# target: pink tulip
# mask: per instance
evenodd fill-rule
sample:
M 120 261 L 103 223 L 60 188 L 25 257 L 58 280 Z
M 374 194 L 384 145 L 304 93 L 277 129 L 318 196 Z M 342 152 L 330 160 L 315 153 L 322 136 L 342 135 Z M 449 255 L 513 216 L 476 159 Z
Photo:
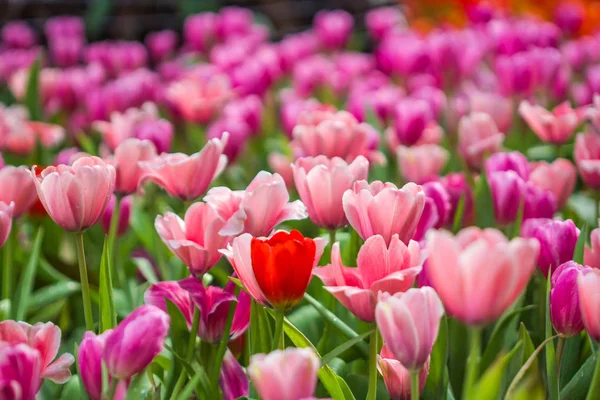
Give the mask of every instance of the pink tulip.
M 307 215 L 305 205 L 299 200 L 289 203 L 289 195 L 282 177 L 277 174 L 272 174 L 261 170 L 244 191 L 233 191 L 226 187 L 217 187 L 210 190 L 204 200 L 215 209 L 217 215 L 227 222 L 219 232 L 221 235 L 230 236 L 238 235 L 242 233 L 249 233 L 254 236 L 265 236 L 270 234 L 277 225 L 285 221 L 305 219 Z
M 75 232 L 81 232 L 94 225 L 101 218 L 114 190 L 116 172 L 114 167 L 105 163 L 102 159 L 95 157 L 84 157 L 75 161 L 72 166 L 60 165 L 56 167 L 51 166 L 43 170 L 40 177 L 35 177 L 34 181 L 40 201 L 52 219 L 65 230 Z M 32 176 L 36 174 L 34 165 L 32 169 Z
M 231 352 L 227 351 L 224 356 L 220 374 L 219 384 L 223 393 L 223 400 L 234 400 L 239 398 L 248 396 L 249 392 L 249 381 L 243 368 Z
M 245 233 L 235 238 L 225 249 L 221 251 L 226 257 L 249 294 L 258 302 L 263 305 L 270 305 L 269 301 L 257 279 L 255 271 L 260 269 L 261 274 L 265 275 L 264 269 L 266 266 L 253 263 L 252 247 L 252 241 L 261 240 L 265 238 L 253 238 L 251 234 Z M 295 281 L 291 282 L 290 277 L 291 271 L 281 271 L 281 274 L 276 277 L 277 281 L 268 283 L 288 284 L 285 289 L 290 289 L 290 293 L 283 293 L 284 289 L 280 287 L 280 293 L 283 297 L 296 296 L 302 297 L 310 281 L 312 271 L 319 261 L 327 244 L 327 240 L 319 237 L 314 239 L 304 238 L 304 241 L 314 241 L 314 245 L 315 253 L 312 265 L 308 265 L 309 273 L 304 283 L 304 270 L 294 271 L 295 275 Z M 281 248 L 277 249 L 282 261 L 291 262 L 294 256 L 301 257 L 306 254 L 299 252 L 303 249 L 297 249 L 289 250 L 290 246 L 285 249 Z M 301 236 L 297 231 L 293 231 L 290 235 L 283 231 L 279 231 L 276 235 L 292 236 L 296 233 Z M 297 243 L 289 243 L 292 246 Z M 274 289 L 272 286 L 266 289 Z M 298 276 L 301 272 L 303 277 Z
M 13 201 L 8 205 L 5 203 L 0 201 L 0 247 L 2 247 L 6 242 L 11 231 L 12 225 L 12 221 L 15 205 Z
M 430 286 L 417 289 L 410 289 L 405 292 L 392 295 L 388 293 L 380 293 L 375 312 L 376 321 L 382 336 L 388 349 L 405 368 L 412 371 L 422 369 L 428 360 L 439 331 L 440 321 L 445 311 L 439 297 Z
M 504 135 L 499 131 L 494 121 L 488 114 L 480 113 L 473 113 L 469 115 L 461 118 L 458 127 L 458 146 L 460 154 L 471 168 L 479 170 L 483 167 L 485 157 L 501 150 L 502 143 L 504 139 Z
M 0 395 L 2 399 L 9 400 L 34 400 L 41 385 L 41 354 L 35 349 L 23 344 L 14 344 L 0 343 Z
M 364 157 L 359 156 L 349 164 L 337 157 L 330 159 L 324 156 L 299 158 L 292 166 L 296 188 L 302 201 L 306 205 L 309 217 L 316 225 L 328 229 L 337 229 L 347 224 L 342 204 L 342 198 L 345 191 L 351 188 L 355 181 L 367 179 L 369 163 Z
M 471 113 L 484 113 L 489 115 L 494 121 L 500 132 L 508 132 L 512 123 L 513 117 L 513 103 L 511 99 L 494 92 L 480 92 L 476 91 L 468 95 Z
M 370 36 L 377 41 L 382 39 L 396 28 L 402 28 L 406 23 L 403 13 L 399 9 L 392 7 L 383 7 L 379 8 L 375 8 L 367 12 L 365 19 L 366 25 Z
M 267 159 L 270 169 L 274 172 L 280 175 L 283 179 L 285 183 L 286 187 L 291 188 L 294 186 L 294 181 L 292 165 L 293 160 L 289 157 L 277 152 L 273 152 L 268 155 L 268 159 Z
M 578 334 L 584 327 L 581 315 L 580 307 L 580 303 L 577 285 L 578 277 L 583 274 L 588 273 L 593 270 L 588 266 L 584 266 L 572 261 L 568 261 L 560 266 L 553 274 L 551 280 L 551 288 L 549 301 L 551 321 L 556 331 L 563 337 L 569 337 Z
M 139 307 L 126 317 L 112 332 L 106 339 L 103 356 L 109 374 L 118 379 L 127 379 L 144 370 L 162 350 L 164 340 L 168 332 L 170 320 L 168 314 L 156 307 L 149 305 L 144 305 Z
M 600 95 L 596 94 L 593 98 L 593 105 L 587 109 L 586 117 L 592 125 L 596 131 L 596 132 L 600 132 Z
M 370 125 L 364 123 L 360 124 L 353 115 L 345 111 L 340 111 L 334 114 L 321 114 L 320 116 L 325 118 L 319 121 L 315 121 L 310 125 L 300 121 L 294 128 L 291 146 L 294 150 L 296 158 L 310 156 L 326 155 L 328 158 L 339 157 L 350 163 L 361 154 L 372 162 L 382 162 L 382 154 L 375 150 L 379 139 L 377 134 Z
M 147 121 L 155 121 L 159 120 L 158 109 L 154 103 L 145 103 L 141 108 L 129 108 L 124 112 L 113 112 L 110 116 L 110 121 L 95 121 L 92 125 L 93 128 L 101 133 L 104 141 L 111 150 L 115 150 L 122 142 L 131 137 L 136 137 L 136 131 L 140 125 Z
M 284 350 L 276 350 L 268 354 L 257 354 L 252 356 L 248 368 L 248 374 L 258 394 L 264 400 L 299 399 L 311 398 L 315 391 L 317 382 L 317 372 L 320 367 L 319 358 L 311 348 L 288 348 Z
M 388 247 L 382 236 L 378 235 L 369 237 L 359 251 L 357 262 L 358 268 L 346 267 L 342 265 L 339 243 L 334 244 L 332 250 L 332 263 L 324 267 L 317 268 L 312 272 L 323 281 L 326 289 L 347 308 L 360 319 L 367 322 L 373 322 L 375 318 L 375 307 L 377 303 L 377 295 L 380 291 L 392 294 L 405 291 L 413 286 L 415 278 L 421 270 L 421 264 L 419 246 L 417 242 L 411 240 L 407 246 L 394 234 Z
M 378 369 L 383 378 L 391 400 L 411 400 L 411 392 L 410 371 L 407 369 L 395 358 L 393 353 L 388 348 L 385 344 L 377 358 L 378 365 Z M 419 389 L 421 393 L 424 389 L 429 371 L 430 359 L 428 359 L 419 373 Z
M 227 76 L 215 74 L 204 79 L 194 78 L 188 78 L 172 83 L 166 90 L 166 98 L 170 102 L 186 121 L 204 124 L 208 123 L 212 119 L 218 114 L 232 94 L 231 83 Z
M 334 10 L 332 11 L 322 11 L 317 14 L 314 19 L 314 29 L 318 39 L 322 46 L 327 49 L 339 49 L 344 47 L 348 41 L 352 33 L 354 22 L 351 14 L 343 10 Z
M 157 156 L 156 148 L 152 142 L 148 140 L 141 140 L 134 138 L 129 138 L 120 143 L 115 149 L 114 160 L 114 164 L 116 171 L 116 179 L 115 192 L 122 194 L 131 194 L 135 192 L 138 186 L 139 181 L 143 174 L 143 171 L 138 162 L 151 161 Z
M 167 312 L 166 300 L 168 300 L 176 306 L 181 312 L 186 322 L 189 330 L 191 328 L 194 310 L 194 306 L 189 292 L 180 286 L 178 281 L 161 281 L 154 284 L 150 285 L 144 294 L 144 303 L 157 307 L 166 312 Z
M 550 163 L 542 161 L 531 165 L 532 169 L 530 173 L 529 180 L 542 189 L 551 191 L 557 199 L 558 208 L 561 209 L 565 206 L 570 196 L 574 191 L 577 178 L 577 172 L 575 166 L 568 159 L 559 158 Z
M 25 322 L 18 322 L 11 320 L 6 320 L 0 323 L 0 343 L 13 345 L 20 344 L 25 344 L 31 348 L 37 350 L 40 355 L 40 370 L 41 378 L 45 378 L 61 384 L 66 382 L 70 378 L 71 374 L 69 368 L 74 361 L 73 355 L 66 353 L 62 354 L 58 359 L 54 360 L 59 350 L 61 338 L 61 332 L 60 328 L 50 322 L 31 325 Z
M 129 227 L 133 198 L 132 194 L 127 196 L 123 197 L 119 203 L 119 212 L 116 231 L 116 236 L 121 236 L 125 234 Z M 116 201 L 117 199 L 115 195 L 112 195 L 103 213 L 101 221 L 104 232 L 107 234 L 109 233 L 113 215 L 115 211 Z
M 210 12 L 206 12 L 188 16 L 185 21 L 183 29 L 183 34 L 185 42 L 185 46 L 191 50 L 200 52 L 204 52 L 210 48 L 216 38 L 217 20 L 217 15 Z
M 591 231 L 590 240 L 591 243 L 590 247 L 586 242 L 584 249 L 584 264 L 593 268 L 600 269 L 600 228 L 597 228 Z
M 435 179 L 441 172 L 449 157 L 449 152 L 442 147 L 437 145 L 431 144 L 432 145 L 412 146 L 413 147 L 398 146 L 397 153 L 398 163 L 400 172 L 405 181 L 409 181 L 421 184 Z
M 427 273 L 434 287 L 440 295 L 449 314 L 470 325 L 483 325 L 499 318 L 512 304 L 525 288 L 536 267 L 539 245 L 538 240 L 517 238 L 509 242 L 501 232 L 495 229 L 481 229 L 472 227 L 461 230 L 455 237 L 445 231 L 435 231 L 431 233 L 427 245 L 428 257 Z
M 592 271 L 579 276 L 577 281 L 581 313 L 585 328 L 590 337 L 595 341 L 600 342 L 600 316 L 598 312 L 600 308 L 600 270 L 594 268 Z
M 210 205 L 201 202 L 197 202 L 187 209 L 184 220 L 170 211 L 163 216 L 157 215 L 155 222 L 155 227 L 159 235 L 165 244 L 188 268 L 193 275 L 200 277 L 216 264 L 221 257 L 219 250 L 226 247 L 232 237 L 219 235 L 220 231 L 224 228 L 226 222 L 216 213 Z
M 600 189 L 600 135 L 594 132 L 586 132 L 577 135 L 575 140 L 574 159 L 580 175 L 584 183 L 591 189 Z
M 211 139 L 201 151 L 189 156 L 182 153 L 163 154 L 150 161 L 141 162 L 139 166 L 144 172 L 139 182 L 139 186 L 147 180 L 151 180 L 160 186 L 171 196 L 184 201 L 193 200 L 203 195 L 211 183 L 223 170 L 227 163 L 227 158 L 223 153 L 229 135 L 224 134 L 222 139 Z
M 153 32 L 146 36 L 145 43 L 149 51 L 152 60 L 157 63 L 162 61 L 171 56 L 174 52 L 177 45 L 177 32 L 170 30 L 161 30 L 163 31 Z
M 584 111 L 573 109 L 568 102 L 564 102 L 556 107 L 551 111 L 546 110 L 545 108 L 538 105 L 532 105 L 525 99 L 519 106 L 519 113 L 538 137 L 545 142 L 556 144 L 562 144 L 568 141 L 584 117 L 583 112 Z
M 369 184 L 365 181 L 359 181 L 354 184 L 352 189 L 345 192 L 343 196 L 343 208 L 349 223 L 364 240 L 374 235 L 382 235 L 386 243 L 390 245 L 393 234 L 398 234 L 401 241 L 406 244 L 410 241 L 416 229 L 424 207 L 425 195 L 421 187 L 413 183 L 408 183 L 399 189 L 392 183 L 384 183 L 376 181 Z
M 36 187 L 30 172 L 27 167 L 23 166 L 17 167 L 8 165 L 0 168 L 0 187 L 3 187 L 0 191 L 0 201 L 6 204 L 14 203 L 14 208 L 13 217 L 19 217 L 28 211 L 37 199 Z

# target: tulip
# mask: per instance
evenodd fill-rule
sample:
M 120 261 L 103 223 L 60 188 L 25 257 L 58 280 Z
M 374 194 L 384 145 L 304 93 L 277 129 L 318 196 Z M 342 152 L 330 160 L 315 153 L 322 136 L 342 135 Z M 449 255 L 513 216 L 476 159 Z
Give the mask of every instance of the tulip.
M 493 120 L 499 131 L 505 133 L 509 131 L 513 118 L 513 104 L 511 99 L 493 92 L 480 92 L 476 91 L 468 95 L 471 113 L 483 113 L 489 115 Z
M 26 22 L 20 21 L 13 21 L 5 24 L 0 34 L 2 44 L 8 48 L 15 49 L 28 49 L 33 47 L 39 42 L 35 32 Z
M 354 24 L 353 18 L 348 12 L 341 10 L 336 10 L 332 11 L 322 11 L 317 14 L 314 19 L 314 26 L 315 32 L 319 41 L 324 48 L 331 50 L 341 49 L 345 46 L 350 38 Z
M 14 203 L 14 209 L 13 216 L 18 217 L 27 212 L 35 202 L 37 198 L 35 188 L 35 184 L 28 169 L 24 166 L 18 167 L 8 165 L 0 168 L 0 186 L 2 189 L 0 192 L 0 202 L 7 204 Z
M 54 360 L 59 350 L 61 338 L 61 332 L 60 328 L 50 322 L 31 325 L 25 322 L 18 322 L 11 320 L 0 321 L 0 342 L 4 342 L 8 344 L 14 345 L 22 343 L 40 352 L 41 357 L 40 362 L 40 376 L 60 384 L 65 383 L 70 378 L 71 374 L 69 370 L 70 365 L 74 362 L 74 358 L 70 353 L 65 353 L 55 360 Z
M 444 187 L 450 198 L 450 207 L 449 214 L 447 218 L 447 222 L 453 222 L 455 218 L 459 203 L 463 197 L 463 223 L 467 224 L 473 219 L 474 213 L 474 202 L 472 189 L 467 182 L 467 180 L 463 174 L 459 173 L 450 173 L 440 178 L 440 182 Z
M 277 174 L 272 174 L 261 170 L 244 191 L 232 191 L 226 187 L 218 187 L 210 190 L 204 200 L 215 209 L 217 215 L 227 222 L 224 227 L 218 233 L 227 236 L 234 236 L 243 233 L 249 233 L 254 236 L 268 236 L 279 223 L 289 220 L 298 220 L 306 218 L 306 208 L 300 200 L 289 203 L 289 195 L 282 177 Z
M 458 131 L 458 146 L 460 154 L 471 168 L 478 170 L 483 166 L 485 157 L 500 151 L 504 136 L 498 129 L 494 121 L 488 114 L 478 113 L 474 113 L 463 117 L 459 120 Z
M 398 140 L 401 144 L 408 146 L 416 144 L 420 139 L 429 123 L 434 119 L 431 108 L 427 102 L 423 100 L 410 100 L 406 99 L 398 103 L 396 107 L 393 126 Z
M 524 100 L 519 106 L 519 113 L 538 137 L 543 141 L 559 145 L 568 141 L 583 118 L 583 112 L 579 110 L 573 110 L 568 102 L 563 103 L 553 109 L 551 112 L 538 105 L 531 105 L 528 101 Z
M 481 229 L 473 227 L 461 230 L 455 237 L 445 231 L 432 231 L 427 242 L 427 251 L 429 255 L 427 267 L 427 273 L 432 285 L 438 292 L 449 314 L 470 326 L 480 326 L 494 321 L 502 315 L 512 304 L 525 288 L 534 271 L 540 246 L 537 240 L 517 238 L 509 242 L 501 232 L 495 229 Z M 508 276 L 512 279 L 503 279 Z
M 337 157 L 330 159 L 324 156 L 299 158 L 292 166 L 295 184 L 301 200 L 306 205 L 309 217 L 318 226 L 332 230 L 345 226 L 347 222 L 342 205 L 342 197 L 345 191 L 352 188 L 355 181 L 367 179 L 369 162 L 363 157 L 359 155 L 353 162 L 348 163 Z
M 600 135 L 593 132 L 585 132 L 587 133 L 578 134 L 575 140 L 574 159 L 580 175 L 584 183 L 590 188 L 595 190 L 600 189 Z
M 526 220 L 530 218 L 552 218 L 557 210 L 556 198 L 550 190 L 545 190 L 536 186 L 536 185 L 530 182 L 526 182 L 524 188 L 523 220 Z
M 569 260 L 556 269 L 552 276 L 552 287 L 550 293 L 550 317 L 555 330 L 563 337 L 569 337 L 578 334 L 584 327 L 581 314 L 577 282 L 579 276 L 585 273 L 592 271 L 592 268 L 578 264 Z
M 422 369 L 428 360 L 439 331 L 440 321 L 445 311 L 439 297 L 430 286 L 417 289 L 410 289 L 405 292 L 392 295 L 388 293 L 380 293 L 375 312 L 377 324 L 387 347 L 397 360 L 408 370 L 415 371 Z
M 228 138 L 225 146 L 223 152 L 230 162 L 234 162 L 240 154 L 241 154 L 245 151 L 247 143 L 251 136 L 250 126 L 238 116 L 231 117 L 223 117 L 211 123 L 207 129 L 207 139 L 222 139 L 224 134 L 228 134 Z
M 223 393 L 223 400 L 234 400 L 239 398 L 248 396 L 249 392 L 249 381 L 242 367 L 231 352 L 227 351 L 224 356 L 220 373 L 219 384 Z
M 393 354 L 385 344 L 377 358 L 378 369 L 384 380 L 389 395 L 392 400 L 411 400 L 411 392 L 410 371 L 403 366 L 400 361 L 396 360 Z M 425 386 L 430 366 L 430 359 L 428 359 L 419 373 L 419 391 L 422 392 Z
M 144 305 L 139 307 L 126 317 L 112 332 L 106 339 L 103 356 L 109 374 L 115 378 L 123 380 L 129 379 L 134 375 L 143 371 L 162 350 L 164 341 L 169 329 L 170 318 L 165 312 L 156 307 L 149 305 Z
M 425 195 L 421 187 L 413 183 L 409 183 L 399 189 L 394 184 L 377 181 L 369 184 L 365 181 L 359 181 L 354 184 L 352 189 L 345 192 L 342 199 L 344 211 L 350 224 L 357 232 L 361 238 L 366 239 L 377 234 L 382 235 L 386 243 L 389 244 L 393 235 L 398 234 L 401 241 L 408 243 L 413 236 L 424 208 Z
M 264 400 L 297 399 L 311 398 L 315 391 L 317 382 L 317 372 L 320 366 L 319 358 L 311 348 L 288 348 L 283 351 L 277 350 L 267 354 L 257 354 L 252 356 L 248 368 L 248 374 L 260 398 Z
M 116 223 L 116 235 L 121 236 L 125 234 L 129 227 L 133 198 L 132 194 L 120 200 L 118 205 L 119 209 L 118 214 L 118 220 Z M 103 213 L 101 221 L 103 229 L 106 234 L 109 234 L 112 220 L 115 209 L 117 203 L 117 199 L 115 195 L 112 195 Z
M 598 309 L 600 309 L 600 270 L 593 268 L 591 272 L 579 274 L 577 281 L 580 309 L 584 326 L 589 336 L 595 341 L 600 342 L 600 318 L 598 314 Z
M 10 234 L 12 227 L 12 221 L 15 205 L 13 201 L 8 205 L 5 203 L 0 201 L 0 247 L 4 246 Z
M 600 95 L 594 95 L 593 102 L 592 106 L 588 108 L 586 115 L 587 118 L 596 131 L 596 132 L 600 132 Z
M 177 33 L 171 30 L 162 30 L 164 31 L 155 32 L 148 34 L 146 38 L 145 43 L 150 53 L 152 60 L 156 63 L 163 61 L 174 53 L 177 43 Z
M 293 160 L 289 157 L 277 152 L 273 152 L 268 155 L 267 161 L 271 170 L 276 173 L 280 175 L 284 181 L 287 188 L 292 188 L 294 185 L 294 181 L 292 165 Z
M 183 29 L 183 33 L 185 45 L 192 50 L 202 52 L 204 52 L 210 48 L 216 37 L 217 15 L 210 12 L 206 12 L 189 16 L 186 18 Z
M 600 228 L 597 228 L 591 231 L 590 238 L 591 246 L 586 243 L 584 249 L 584 265 L 594 268 L 600 269 Z
M 310 115 L 314 113 L 320 114 L 325 113 L 328 115 L 333 113 L 336 110 L 331 106 L 321 104 L 314 98 L 305 99 L 300 97 L 291 89 L 291 92 L 283 90 L 281 94 L 282 102 L 280 112 L 281 125 L 285 133 L 291 138 L 296 125 L 300 122 L 299 120 L 302 115 Z
M 230 6 L 222 9 L 220 11 L 217 18 L 217 34 L 220 38 L 225 39 L 234 36 L 248 33 L 252 26 L 253 22 L 253 13 L 248 9 L 235 6 Z
M 254 95 L 250 95 L 230 102 L 223 108 L 223 114 L 227 119 L 232 118 L 236 118 L 245 122 L 253 134 L 255 135 L 259 133 L 262 126 L 263 120 L 264 106 L 259 96 Z
M 168 152 L 171 147 L 171 142 L 174 135 L 174 129 L 172 124 L 168 121 L 164 119 L 159 119 L 155 120 L 149 120 L 140 122 L 135 128 L 133 132 L 134 136 L 139 139 L 149 141 L 153 143 L 158 153 Z
M 585 17 L 585 9 L 583 5 L 569 1 L 562 1 L 554 9 L 553 19 L 556 25 L 565 33 L 569 35 L 576 34 L 580 29 Z
M 332 250 L 332 263 L 315 269 L 313 273 L 322 280 L 327 290 L 347 308 L 360 319 L 367 322 L 375 322 L 375 307 L 377 303 L 377 295 L 380 291 L 392 294 L 405 291 L 412 287 L 415 279 L 421 269 L 421 265 L 419 246 L 417 242 L 411 240 L 407 247 L 395 233 L 388 247 L 382 236 L 378 235 L 368 238 L 359 251 L 357 261 L 358 268 L 343 267 L 340 251 L 339 242 L 334 244 Z
M 140 128 L 142 123 L 160 121 L 157 106 L 153 103 L 145 103 L 141 108 L 129 108 L 124 112 L 113 112 L 110 116 L 110 121 L 95 121 L 92 125 L 93 128 L 101 133 L 104 141 L 111 150 L 115 150 L 122 142 L 129 138 L 138 137 L 138 132 L 145 130 Z
M 541 189 L 548 190 L 553 193 L 557 201 L 558 208 L 561 209 L 565 206 L 570 196 L 573 192 L 575 188 L 577 177 L 577 172 L 575 166 L 568 159 L 559 158 L 550 163 L 542 161 L 532 164 L 532 170 L 530 173 L 529 180 Z
M 225 75 L 215 74 L 214 75 L 201 79 L 184 78 L 183 80 L 172 83 L 166 90 L 166 98 L 182 116 L 187 121 L 202 124 L 209 123 L 223 107 L 232 94 L 230 81 Z
M 138 186 L 139 181 L 143 174 L 143 171 L 138 162 L 151 161 L 157 156 L 156 148 L 152 142 L 148 140 L 141 140 L 134 138 L 129 138 L 120 143 L 115 149 L 114 160 L 114 164 L 116 171 L 116 177 L 115 192 L 122 194 L 130 194 L 135 192 Z
M 48 167 L 42 172 L 40 177 L 36 177 L 36 166 L 32 167 L 32 174 L 38 195 L 45 209 L 53 220 L 65 230 L 75 232 L 82 232 L 95 224 L 101 217 L 112 195 L 115 184 L 115 171 L 114 167 L 105 163 L 102 159 L 95 157 L 83 157 L 74 162 L 72 166 L 61 165 L 57 167 Z
M 139 181 L 139 186 L 147 180 L 151 180 L 160 186 L 171 196 L 184 201 L 194 200 L 205 193 L 211 183 L 223 170 L 227 163 L 227 157 L 222 154 L 229 135 L 224 134 L 222 140 L 212 138 L 201 151 L 189 156 L 182 153 L 164 154 L 150 161 L 141 162 L 139 166 L 144 172 Z
M 424 239 L 428 230 L 432 228 L 440 229 L 448 222 L 449 213 L 451 205 L 450 202 L 450 196 L 442 184 L 438 182 L 429 182 L 423 185 L 423 189 L 426 195 L 425 205 L 414 235 L 413 236 L 414 240 L 420 241 Z
M 234 340 L 243 334 L 249 326 L 250 320 L 250 305 L 251 299 L 247 293 L 241 292 L 238 299 L 233 293 L 234 284 L 230 281 L 225 289 L 215 286 L 204 287 L 201 281 L 196 278 L 192 277 L 179 281 L 179 286 L 188 292 L 193 302 L 200 311 L 200 320 L 198 330 L 198 336 L 204 341 L 211 343 L 219 343 L 223 335 L 226 321 L 230 307 L 230 302 L 237 302 L 235 312 L 229 334 L 229 340 Z
M 506 225 L 515 221 L 520 207 L 522 207 L 525 187 L 525 182 L 513 171 L 491 173 L 488 178 L 493 201 L 493 205 L 496 222 L 502 225 Z
M 147 289 L 144 294 L 144 303 L 157 307 L 166 312 L 167 312 L 166 300 L 168 300 L 176 306 L 181 312 L 188 326 L 188 329 L 191 329 L 194 310 L 194 306 L 189 291 L 185 289 L 176 281 L 162 281 L 151 285 Z
M 440 174 L 449 157 L 449 153 L 442 146 L 433 145 L 427 145 L 408 147 L 402 146 L 398 147 L 397 152 L 398 163 L 400 172 L 405 181 L 411 181 L 420 184 L 433 180 Z
M 311 239 L 303 237 L 298 231 L 287 232 L 279 231 L 270 238 L 253 238 L 249 233 L 236 237 L 226 250 L 221 250 L 233 267 L 240 280 L 250 295 L 259 303 L 279 309 L 289 309 L 299 302 L 302 298 L 310 281 L 313 269 L 317 265 L 326 244 L 326 240 L 322 238 Z
M 532 90 L 534 82 L 534 70 L 535 66 L 530 56 L 527 52 L 521 52 L 508 56 L 500 56 L 496 58 L 495 65 L 495 70 L 499 83 L 502 94 L 507 96 L 512 95 L 528 95 Z
M 41 386 L 41 355 L 39 351 L 24 344 L 12 344 L 2 343 L 0 346 L 0 393 L 3 399 L 10 400 L 34 400 Z
M 395 28 L 402 28 L 406 22 L 403 14 L 399 9 L 392 7 L 380 7 L 368 11 L 365 18 L 366 25 L 370 36 L 376 41 L 381 40 L 388 34 L 394 31 Z

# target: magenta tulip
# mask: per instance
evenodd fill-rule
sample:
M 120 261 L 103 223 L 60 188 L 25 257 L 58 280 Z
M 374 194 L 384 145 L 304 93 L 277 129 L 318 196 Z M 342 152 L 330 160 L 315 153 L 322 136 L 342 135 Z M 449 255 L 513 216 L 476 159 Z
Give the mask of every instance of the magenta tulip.
M 24 344 L 16 344 L 0 343 L 0 398 L 8 400 L 34 400 L 41 385 L 41 356 L 39 351 Z
M 249 380 L 245 373 L 244 369 L 230 351 L 227 351 L 224 356 L 220 373 L 219 384 L 223 393 L 223 400 L 234 400 L 243 397 L 248 396 L 249 392 Z
M 569 337 L 578 334 L 584 327 L 581 314 L 577 282 L 579 276 L 585 273 L 592 271 L 592 268 L 578 264 L 572 261 L 568 261 L 556 269 L 552 276 L 552 287 L 550 293 L 550 317 L 555 330 L 563 337 Z

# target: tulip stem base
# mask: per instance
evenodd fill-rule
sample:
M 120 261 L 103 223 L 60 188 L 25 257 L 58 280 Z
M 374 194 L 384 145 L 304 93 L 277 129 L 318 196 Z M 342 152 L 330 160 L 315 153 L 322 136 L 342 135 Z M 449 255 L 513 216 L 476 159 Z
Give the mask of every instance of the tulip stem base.
M 13 224 L 11 231 L 10 231 L 6 242 L 3 248 L 2 294 L 2 299 L 10 299 L 12 295 L 13 277 L 13 253 L 15 237 L 16 237 L 17 224 Z M 10 309 L 8 313 L 10 316 Z M 8 304 L 10 305 L 10 301 Z
M 596 363 L 595 370 L 589 390 L 587 395 L 586 400 L 595 400 L 600 398 L 600 355 L 597 355 L 596 359 Z
M 377 396 L 377 376 L 378 372 L 377 369 L 378 341 L 378 330 L 374 329 L 370 336 L 369 344 L 370 352 L 368 364 L 369 365 L 368 376 L 368 385 L 367 400 L 375 400 Z
M 231 330 L 236 309 L 237 301 L 232 301 L 229 307 L 228 313 L 220 343 L 217 350 L 213 368 L 211 372 L 210 380 L 211 386 L 212 398 L 218 398 L 218 390 L 219 377 L 223 359 L 227 349 L 227 345 L 229 342 Z M 239 295 L 239 288 L 236 286 L 234 293 L 236 299 Z
M 85 258 L 84 241 L 83 232 L 78 232 L 76 235 L 76 244 L 78 261 L 79 267 L 82 296 L 86 329 L 88 331 L 94 331 L 94 324 L 90 294 L 86 262 Z
M 199 327 L 200 317 L 200 312 L 198 307 L 194 307 L 192 326 L 188 343 L 186 358 L 186 360 L 189 364 L 193 359 L 196 345 L 196 339 Z M 174 400 L 176 399 L 185 382 L 187 372 L 185 368 L 182 368 L 182 370 L 177 381 L 170 398 Z
M 411 380 L 411 400 L 418 400 L 420 396 L 419 374 L 420 372 L 419 370 L 415 370 L 410 372 Z
M 474 398 L 473 395 L 473 390 L 478 377 L 479 370 L 478 372 L 481 355 L 481 328 L 477 327 L 469 327 L 469 338 L 470 348 L 463 387 L 463 394 L 462 399 L 467 400 Z
M 275 319 L 275 329 L 273 343 L 273 350 L 281 349 L 282 351 L 284 348 L 284 343 L 283 326 L 285 314 L 283 310 L 279 309 L 275 309 L 274 317 Z
M 560 378 L 560 372 L 562 356 L 566 340 L 566 338 L 562 336 L 559 336 L 557 343 L 556 358 L 556 376 Z

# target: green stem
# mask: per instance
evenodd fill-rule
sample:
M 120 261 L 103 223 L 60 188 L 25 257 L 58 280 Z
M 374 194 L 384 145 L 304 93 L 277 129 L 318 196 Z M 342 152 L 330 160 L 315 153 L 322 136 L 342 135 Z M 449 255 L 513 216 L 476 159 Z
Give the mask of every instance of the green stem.
M 229 341 L 232 324 L 237 303 L 236 301 L 232 301 L 230 305 L 221 340 L 216 354 L 216 358 L 214 362 L 214 367 L 211 372 L 210 380 L 211 386 L 211 391 L 216 397 L 218 393 L 218 388 L 219 376 L 224 355 L 227 349 L 227 345 Z M 237 286 L 234 293 L 237 298 L 240 289 Z
M 189 338 L 186 357 L 186 361 L 191 362 L 193 358 L 195 349 L 197 333 L 198 331 L 200 319 L 200 312 L 198 307 L 194 307 L 193 319 L 192 323 L 192 327 Z M 181 372 L 171 395 L 170 399 L 173 400 L 177 399 L 177 397 L 185 382 L 187 373 L 186 369 L 183 367 Z
M 410 372 L 411 378 L 411 400 L 419 400 L 420 394 L 419 375 L 420 371 L 419 370 L 415 370 Z
M 600 396 L 600 356 L 596 356 L 596 363 L 595 370 L 589 390 L 587 395 L 586 400 L 597 400 Z
M 473 388 L 477 380 L 478 374 L 478 369 L 481 356 L 481 328 L 477 327 L 470 327 L 469 332 L 469 336 L 470 348 L 465 376 L 465 380 L 463 386 L 463 393 L 462 400 L 468 400 L 472 398 Z
M 317 349 L 320 354 L 324 354 L 326 348 L 332 325 L 329 321 L 325 321 L 322 335 L 317 346 Z M 327 310 L 334 312 L 335 303 L 335 299 L 330 295 L 326 295 L 327 299 L 325 303 Z M 329 230 L 329 240 L 331 251 L 336 240 L 336 229 L 331 229 L 333 230 Z
M 80 276 L 83 303 L 85 320 L 86 330 L 90 331 L 94 331 L 94 323 L 91 303 L 89 286 L 85 256 L 83 232 L 78 232 L 76 235 L 76 245 Z
M 115 205 L 111 219 L 108 235 L 108 244 L 111 251 L 112 258 L 111 263 L 111 277 L 116 275 L 119 286 L 124 292 L 127 306 L 131 311 L 134 307 L 135 303 L 131 289 L 128 284 L 125 272 L 119 264 L 120 256 L 117 254 L 118 250 L 118 241 L 115 240 L 117 235 L 118 225 L 120 217 L 122 196 L 117 195 L 116 198 Z
M 277 350 L 278 348 L 282 350 L 284 349 L 283 340 L 283 328 L 284 316 L 285 314 L 283 310 L 279 309 L 275 309 L 275 330 L 273 342 L 273 346 L 272 350 Z
M 377 396 L 377 366 L 378 344 L 377 345 L 378 337 L 378 333 L 377 329 L 374 329 L 370 336 L 369 346 L 370 348 L 370 353 L 368 362 L 369 366 L 368 373 L 368 387 L 367 400 L 375 400 Z
M 562 336 L 559 336 L 557 343 L 556 358 L 556 376 L 560 378 L 560 373 L 561 361 L 564 348 L 566 340 L 566 338 Z
M 13 251 L 17 228 L 17 224 L 13 223 L 11 231 L 10 231 L 6 242 L 3 249 L 3 264 L 2 287 L 2 299 L 10 299 L 12 295 L 13 277 Z M 8 310 L 7 315 L 10 315 L 10 310 Z M 10 308 L 10 301 L 9 303 L 8 303 Z

